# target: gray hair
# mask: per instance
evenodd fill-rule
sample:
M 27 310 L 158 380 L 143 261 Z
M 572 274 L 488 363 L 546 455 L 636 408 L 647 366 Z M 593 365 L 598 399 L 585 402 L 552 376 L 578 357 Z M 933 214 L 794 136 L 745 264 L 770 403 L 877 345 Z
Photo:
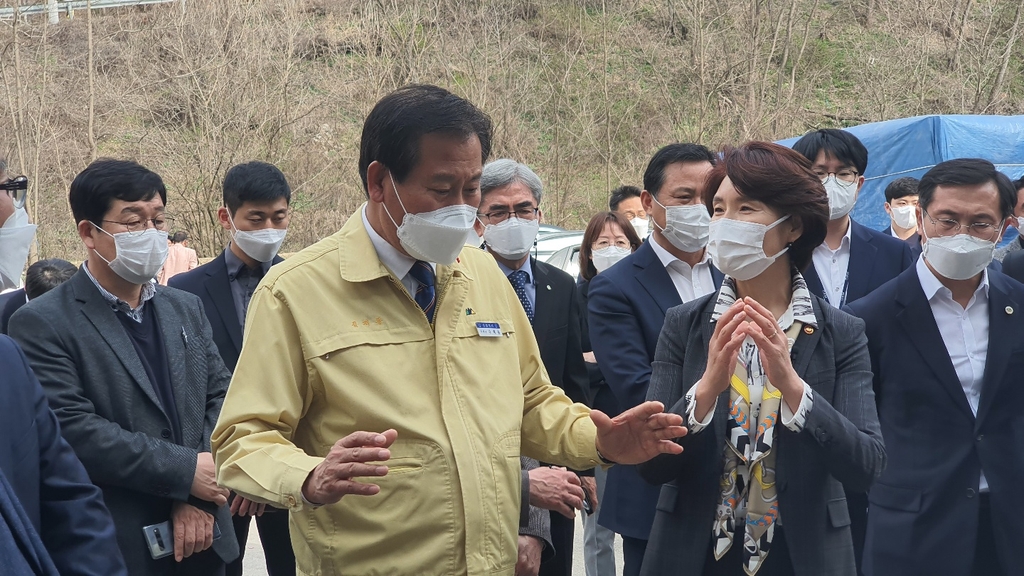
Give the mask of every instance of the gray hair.
M 494 189 L 500 188 L 516 182 L 522 183 L 530 190 L 538 207 L 541 201 L 543 193 L 543 187 L 540 178 L 526 165 L 510 159 L 499 159 L 488 163 L 483 168 L 480 184 L 481 198 Z

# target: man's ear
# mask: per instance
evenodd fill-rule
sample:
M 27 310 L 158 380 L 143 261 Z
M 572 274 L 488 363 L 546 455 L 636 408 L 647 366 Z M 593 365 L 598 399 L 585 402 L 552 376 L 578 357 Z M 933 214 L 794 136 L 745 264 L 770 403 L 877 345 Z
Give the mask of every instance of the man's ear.
M 232 228 L 231 216 L 227 208 L 223 206 L 220 206 L 217 211 L 218 221 L 222 228 L 230 232 Z
M 892 214 L 892 210 L 890 205 L 889 202 L 885 202 L 883 206 L 884 210 L 891 218 Z
M 367 193 L 370 201 L 381 204 L 384 202 L 385 194 L 385 181 L 390 182 L 389 171 L 384 165 L 377 161 L 373 161 L 367 168 Z
M 643 190 L 640 197 L 643 208 L 646 214 L 651 215 L 654 205 L 654 198 L 653 194 L 646 190 Z
M 95 247 L 95 241 L 92 235 L 95 231 L 95 228 L 92 223 L 87 220 L 83 220 L 77 223 L 77 231 L 84 244 L 89 250 L 93 250 Z
M 537 219 L 539 223 L 543 224 L 544 222 L 544 212 L 539 207 L 538 209 L 538 217 Z
M 859 193 L 865 182 L 865 177 L 862 175 L 858 177 L 857 192 Z
M 485 226 L 484 225 L 479 218 L 475 218 L 473 226 L 474 230 L 478 236 L 482 237 L 483 235 Z

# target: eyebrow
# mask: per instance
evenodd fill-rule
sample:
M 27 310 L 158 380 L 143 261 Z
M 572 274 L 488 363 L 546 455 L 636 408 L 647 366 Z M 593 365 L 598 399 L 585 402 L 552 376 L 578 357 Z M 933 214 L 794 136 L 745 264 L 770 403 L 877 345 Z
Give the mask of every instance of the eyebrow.
M 452 173 L 442 172 L 432 176 L 430 181 L 433 183 L 451 183 L 460 179 L 459 175 Z M 469 178 L 468 182 L 476 182 L 480 180 L 482 176 L 482 171 L 478 171 L 473 176 Z
M 133 206 L 127 206 L 121 210 L 121 214 L 129 213 L 141 215 L 144 214 L 145 210 L 141 208 Z M 165 206 L 161 206 L 156 209 L 158 213 L 163 213 L 167 210 Z

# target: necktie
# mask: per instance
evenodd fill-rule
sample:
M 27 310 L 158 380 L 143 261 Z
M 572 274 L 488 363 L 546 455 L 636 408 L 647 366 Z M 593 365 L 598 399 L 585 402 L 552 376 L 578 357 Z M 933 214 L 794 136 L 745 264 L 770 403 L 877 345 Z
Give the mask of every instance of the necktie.
M 525 288 L 529 278 L 527 273 L 522 270 L 516 270 L 509 275 L 509 279 L 532 325 L 534 318 L 534 312 L 533 307 L 527 296 Z
M 421 261 L 416 261 L 410 270 L 409 274 L 420 284 L 415 293 L 414 298 L 416 302 L 424 312 L 429 322 L 433 323 L 435 306 L 435 274 L 429 263 Z

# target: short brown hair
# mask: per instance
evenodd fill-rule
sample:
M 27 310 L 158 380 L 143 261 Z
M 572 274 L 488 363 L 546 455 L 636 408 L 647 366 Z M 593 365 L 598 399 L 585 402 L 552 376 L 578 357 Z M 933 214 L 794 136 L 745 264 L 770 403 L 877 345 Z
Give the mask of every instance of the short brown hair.
M 781 216 L 789 216 L 802 225 L 802 234 L 790 247 L 788 253 L 791 263 L 802 273 L 811 262 L 813 250 L 824 241 L 830 214 L 827 197 L 823 184 L 811 169 L 811 161 L 791 149 L 773 143 L 753 141 L 738 147 L 726 147 L 721 153 L 721 159 L 707 176 L 705 200 L 708 209 L 713 212 L 713 200 L 722 182 L 728 177 L 738 192 L 746 197 L 763 203 Z
M 592 246 L 602 232 L 607 223 L 613 222 L 620 227 L 630 243 L 633 251 L 640 247 L 642 242 L 630 222 L 618 212 L 604 211 L 596 214 L 592 217 L 586 228 L 579 253 L 579 268 L 581 277 L 588 281 L 598 274 L 592 262 Z

